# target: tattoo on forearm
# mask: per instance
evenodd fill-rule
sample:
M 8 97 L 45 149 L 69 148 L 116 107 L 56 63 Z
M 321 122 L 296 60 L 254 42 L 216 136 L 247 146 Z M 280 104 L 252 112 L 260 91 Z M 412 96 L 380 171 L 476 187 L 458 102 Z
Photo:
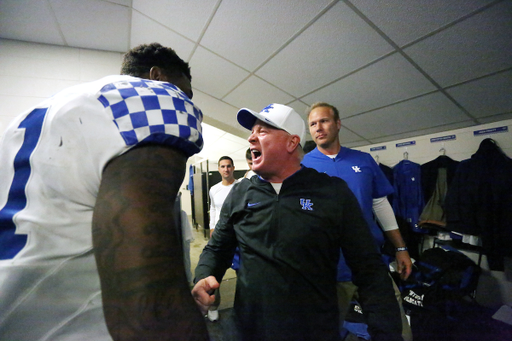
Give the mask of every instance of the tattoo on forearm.
M 116 329 L 131 333 L 150 328 L 168 328 L 177 312 L 187 315 L 192 322 L 199 315 L 194 306 L 189 304 L 192 300 L 184 276 L 181 241 L 176 229 L 173 211 L 175 196 L 183 180 L 186 159 L 182 156 L 178 158 L 164 157 L 165 153 L 146 153 L 142 152 L 131 152 L 109 165 L 104 175 L 96 204 L 93 222 L 93 238 L 96 258 L 102 286 L 105 314 L 110 316 L 109 330 Z

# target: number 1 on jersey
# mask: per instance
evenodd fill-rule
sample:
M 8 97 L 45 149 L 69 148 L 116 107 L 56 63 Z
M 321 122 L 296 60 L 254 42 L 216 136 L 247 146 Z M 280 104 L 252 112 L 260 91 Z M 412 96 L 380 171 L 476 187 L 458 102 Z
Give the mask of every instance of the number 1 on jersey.
M 8 259 L 12 259 L 25 247 L 27 240 L 27 235 L 15 234 L 16 230 L 16 226 L 13 219 L 16 213 L 17 213 L 26 207 L 27 199 L 25 190 L 32 170 L 30 162 L 30 158 L 39 141 L 45 116 L 47 112 L 48 108 L 40 108 L 34 110 L 20 123 L 19 128 L 25 128 L 25 136 L 21 147 L 14 159 L 14 176 L 10 187 L 6 204 L 0 211 L 0 260 Z

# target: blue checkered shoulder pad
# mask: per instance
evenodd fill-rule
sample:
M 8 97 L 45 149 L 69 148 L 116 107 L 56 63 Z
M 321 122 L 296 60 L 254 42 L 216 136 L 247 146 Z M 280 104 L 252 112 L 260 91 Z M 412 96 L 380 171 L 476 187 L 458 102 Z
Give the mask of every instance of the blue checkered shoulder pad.
M 129 146 L 145 143 L 155 143 L 173 146 L 180 149 L 189 156 L 199 152 L 203 146 L 203 140 L 201 126 L 203 115 L 200 109 L 196 107 L 190 99 L 177 87 L 169 83 L 140 79 L 127 80 L 107 84 L 100 90 L 98 98 L 102 105 L 111 112 L 112 118 L 125 142 Z

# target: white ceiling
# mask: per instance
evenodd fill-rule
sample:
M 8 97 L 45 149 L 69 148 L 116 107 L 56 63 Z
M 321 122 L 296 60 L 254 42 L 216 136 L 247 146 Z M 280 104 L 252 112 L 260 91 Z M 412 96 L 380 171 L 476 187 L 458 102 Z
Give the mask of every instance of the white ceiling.
M 317 101 L 329 102 L 339 108 L 343 126 L 340 137 L 343 144 L 352 147 L 378 143 L 498 121 L 512 117 L 512 0 L 493 1 L 487 0 L 346 0 L 113 0 L 0 0 L 0 37 L 19 40 L 84 48 L 123 52 L 142 43 L 157 42 L 174 48 L 181 57 L 190 63 L 193 77 L 194 99 L 205 115 L 205 154 L 214 160 L 223 154 L 243 153 L 247 147 L 248 132 L 240 128 L 236 121 L 236 112 L 242 106 L 258 111 L 272 102 L 287 104 L 303 115 L 307 106 Z

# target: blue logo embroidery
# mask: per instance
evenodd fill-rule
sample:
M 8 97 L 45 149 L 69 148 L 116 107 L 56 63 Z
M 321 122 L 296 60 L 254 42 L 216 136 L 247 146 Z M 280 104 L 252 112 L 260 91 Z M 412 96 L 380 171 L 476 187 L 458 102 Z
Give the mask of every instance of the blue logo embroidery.
M 261 203 L 259 202 L 255 203 L 248 203 L 247 205 L 248 209 L 249 207 L 253 207 Z
M 300 199 L 300 203 L 302 207 L 303 210 L 306 210 L 313 211 L 313 207 L 312 209 L 313 204 L 310 199 Z
M 271 104 L 269 105 L 262 110 L 262 112 L 269 112 L 270 109 L 273 109 L 273 104 Z

